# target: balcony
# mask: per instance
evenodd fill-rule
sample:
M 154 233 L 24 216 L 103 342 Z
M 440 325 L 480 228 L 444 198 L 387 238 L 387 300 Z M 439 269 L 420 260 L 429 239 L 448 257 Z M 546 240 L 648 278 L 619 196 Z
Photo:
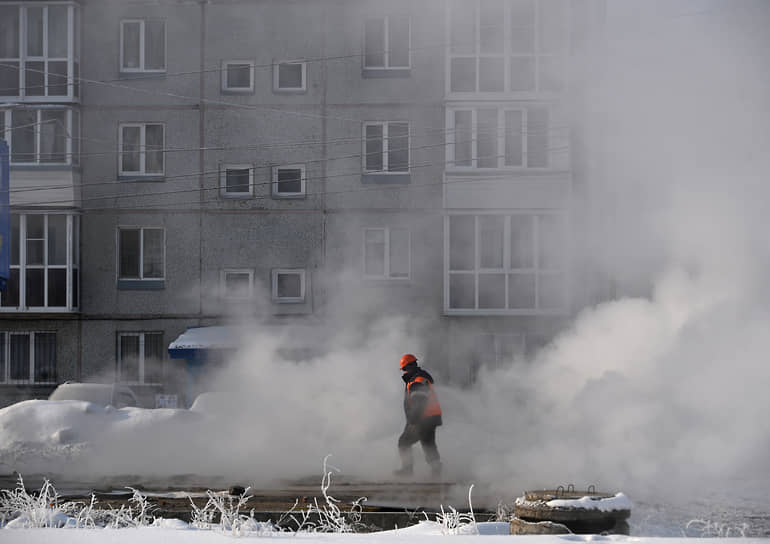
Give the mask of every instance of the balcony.
M 0 67 L 0 100 L 39 103 L 62 102 L 76 102 L 79 96 L 79 9 L 75 4 L 34 2 L 25 4 L 0 5 Z

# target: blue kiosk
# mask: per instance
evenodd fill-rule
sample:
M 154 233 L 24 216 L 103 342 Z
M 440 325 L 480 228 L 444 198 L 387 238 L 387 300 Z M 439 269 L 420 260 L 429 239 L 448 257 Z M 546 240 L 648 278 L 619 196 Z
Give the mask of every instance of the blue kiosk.
M 185 405 L 189 407 L 197 395 L 202 392 L 202 380 L 206 371 L 219 364 L 239 347 L 242 332 L 235 328 L 224 326 L 202 326 L 198 327 L 190 327 L 168 346 L 169 355 L 173 359 L 182 359 L 186 361 L 187 381 L 185 392 Z

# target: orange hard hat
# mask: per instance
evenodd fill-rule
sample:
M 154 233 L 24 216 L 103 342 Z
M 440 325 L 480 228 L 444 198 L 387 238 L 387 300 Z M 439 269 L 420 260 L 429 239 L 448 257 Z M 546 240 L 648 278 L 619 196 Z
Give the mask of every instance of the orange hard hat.
M 407 354 L 403 355 L 400 361 L 400 365 L 401 369 L 403 369 L 408 365 L 412 363 L 417 362 L 417 359 L 415 355 L 411 354 Z

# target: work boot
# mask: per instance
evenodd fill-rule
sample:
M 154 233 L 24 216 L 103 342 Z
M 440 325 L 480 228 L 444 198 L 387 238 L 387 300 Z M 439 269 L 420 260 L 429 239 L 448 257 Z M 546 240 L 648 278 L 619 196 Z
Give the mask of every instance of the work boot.
M 399 448 L 399 455 L 401 463 L 401 468 L 394 471 L 394 475 L 399 476 L 411 476 L 413 473 L 413 468 L 414 462 L 411 447 L 406 448 Z
M 412 476 L 413 474 L 413 467 L 411 466 L 405 466 L 401 468 L 400 469 L 394 470 L 394 475 L 397 476 L 401 477 Z

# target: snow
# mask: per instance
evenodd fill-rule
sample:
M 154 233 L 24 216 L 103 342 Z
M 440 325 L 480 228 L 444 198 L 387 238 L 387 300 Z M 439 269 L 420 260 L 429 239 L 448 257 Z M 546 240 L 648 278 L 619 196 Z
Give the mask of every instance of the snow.
M 578 499 L 556 499 L 548 501 L 546 505 L 550 507 L 579 508 L 603 511 L 603 512 L 623 510 L 632 510 L 632 503 L 624 493 L 620 492 L 613 497 L 598 497 L 585 496 Z
M 227 326 L 210 326 L 206 327 L 190 327 L 168 346 L 170 350 L 183 349 L 229 348 L 239 345 L 239 340 L 243 332 Z
M 179 469 L 186 469 L 196 457 L 196 449 L 213 441 L 194 442 L 194 436 L 201 436 L 200 429 L 217 423 L 208 413 L 181 409 L 107 408 L 83 401 L 50 401 L 30 400 L 0 409 L 0 474 L 15 471 L 41 474 L 53 458 L 59 461 L 63 474 L 76 475 L 78 467 L 85 471 L 100 458 L 109 463 L 117 462 L 115 450 L 126 446 L 126 438 L 141 443 L 160 436 L 181 438 L 187 446 L 185 456 L 172 459 Z M 369 543 L 394 544 L 405 542 L 424 544 L 448 538 L 457 543 L 488 543 L 515 538 L 519 544 L 564 544 L 595 541 L 642 544 L 677 544 L 678 538 L 639 537 L 584 535 L 550 536 L 509 536 L 507 523 L 481 523 L 461 526 L 450 535 L 444 526 L 434 521 L 428 521 L 393 531 L 363 534 L 331 534 L 275 532 L 255 523 L 238 535 L 226 531 L 197 529 L 180 520 L 160 519 L 153 526 L 127 529 L 74 529 L 72 521 L 60 512 L 30 512 L 38 520 L 49 514 L 50 525 L 63 528 L 30 529 L 25 527 L 25 519 L 19 518 L 0 529 L 0 543 L 46 543 L 54 541 L 58 544 L 123 543 L 161 544 L 194 543 L 208 544 L 229 541 L 236 535 L 248 539 L 265 538 L 311 544 Z M 614 510 L 631 508 L 631 502 L 622 492 L 613 497 L 597 500 L 585 497 L 579 499 L 549 501 L 549 506 L 575 506 Z M 145 462 L 141 449 L 134 449 L 131 456 L 139 466 Z M 755 538 L 741 539 L 741 543 L 761 542 Z M 687 538 L 688 543 L 698 542 L 705 539 Z M 64 463 L 69 457 L 71 465 Z
M 501 524 L 478 523 L 479 534 L 443 535 L 439 524 L 434 522 L 423 522 L 417 525 L 402 529 L 366 534 L 286 533 L 252 534 L 242 535 L 240 540 L 253 542 L 268 541 L 275 543 L 284 542 L 295 544 L 398 544 L 402 543 L 419 544 L 430 544 L 440 542 L 449 542 L 453 544 L 492 544 L 499 542 L 522 544 L 563 544 L 600 542 L 610 544 L 715 544 L 715 538 L 644 538 L 615 535 L 605 536 L 598 535 L 518 536 L 502 535 L 495 532 Z M 133 544 L 138 542 L 142 544 L 204 544 L 233 543 L 234 534 L 215 531 L 190 530 L 184 523 L 164 522 L 156 526 L 133 529 L 0 529 L 0 541 L 4 543 L 47 544 L 54 541 L 58 544 Z M 767 544 L 767 539 L 751 538 L 731 539 L 719 539 L 719 544 Z

